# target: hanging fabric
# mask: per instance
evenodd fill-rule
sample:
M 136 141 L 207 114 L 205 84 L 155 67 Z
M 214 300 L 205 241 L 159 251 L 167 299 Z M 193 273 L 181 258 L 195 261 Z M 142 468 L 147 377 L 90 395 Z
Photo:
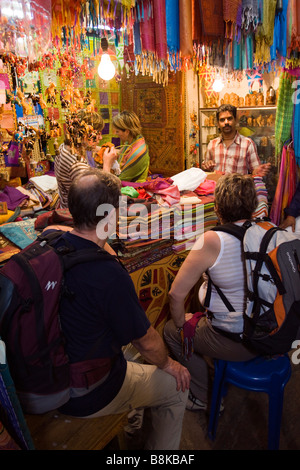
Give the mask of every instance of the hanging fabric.
M 279 57 L 287 57 L 287 12 L 289 0 L 282 0 L 282 9 L 276 11 L 275 19 L 274 24 L 273 43 L 270 48 L 271 61 L 275 60 Z
M 166 24 L 167 46 L 169 55 L 169 59 L 170 67 L 171 71 L 175 71 L 180 69 L 179 58 L 180 41 L 179 26 L 179 0 L 165 0 L 166 8 Z
M 237 22 L 241 24 L 242 6 L 242 0 L 223 0 L 223 16 L 226 26 L 225 33 L 225 37 L 229 39 L 233 39 L 235 34 L 235 29 L 238 18 L 241 19 Z
M 258 0 L 242 0 L 242 30 L 245 32 L 251 32 L 255 31 L 259 22 L 259 17 Z
M 300 15 L 299 0 L 290 0 L 291 2 L 291 13 L 292 23 L 291 38 L 291 42 L 290 46 L 291 50 L 299 51 L 300 49 Z
M 257 28 L 255 36 L 256 42 L 255 63 L 259 64 L 262 63 L 266 63 L 270 62 L 270 47 L 273 41 L 274 23 L 277 0 L 269 0 L 263 2 L 263 15 L 262 22 Z
M 295 89 L 291 86 L 296 77 L 292 77 L 288 72 L 282 72 L 280 76 L 279 83 L 279 94 L 277 102 L 276 116 L 275 121 L 275 159 L 281 154 L 284 142 L 291 138 L 291 130 L 293 119 L 293 96 Z
M 188 59 L 192 58 L 193 54 L 192 29 L 192 0 L 179 0 L 179 15 L 180 37 L 180 51 L 182 59 Z
M 221 38 L 224 38 L 225 30 L 225 26 L 223 12 L 223 0 L 198 0 L 198 4 L 200 12 L 201 26 L 201 33 L 202 37 L 201 39 L 203 43 L 208 44 L 216 39 L 217 41 Z
M 297 179 L 297 170 L 294 151 L 292 144 L 292 140 L 288 145 L 284 145 L 282 152 L 280 170 L 274 198 L 270 212 L 270 217 L 271 221 L 277 225 L 281 224 L 284 218 L 284 209 L 288 207 L 291 201 L 296 189 Z
M 140 28 L 141 41 L 141 45 L 143 53 L 155 53 L 155 30 L 153 14 L 153 6 L 151 0 L 143 0 L 138 2 L 137 1 L 137 6 L 139 14 Z
M 294 142 L 294 146 L 295 158 L 297 165 L 300 166 L 300 96 L 300 86 L 293 90 L 295 90 L 293 97 L 294 97 L 294 111 L 293 118 L 292 133 L 292 137 Z M 299 79 L 295 82 L 298 86 L 298 84 L 300 80 Z
M 155 31 L 155 46 L 156 54 L 158 61 L 164 61 L 166 66 L 167 59 L 167 43 L 166 20 L 166 9 L 165 0 L 153 0 L 153 11 Z

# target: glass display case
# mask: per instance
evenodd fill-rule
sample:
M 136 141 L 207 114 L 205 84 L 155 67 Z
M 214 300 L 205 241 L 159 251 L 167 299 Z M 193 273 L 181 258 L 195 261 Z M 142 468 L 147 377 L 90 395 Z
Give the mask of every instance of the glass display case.
M 255 142 L 261 163 L 271 163 L 271 169 L 269 173 L 265 178 L 265 182 L 268 190 L 269 201 L 272 201 L 275 193 L 278 177 L 279 163 L 276 159 L 275 152 L 275 128 L 276 106 L 267 106 L 259 107 L 239 107 L 237 111 L 237 129 L 241 134 L 250 138 Z M 219 132 L 216 119 L 216 108 L 201 108 L 199 116 L 200 122 L 200 163 L 205 160 L 205 155 L 208 143 L 214 138 L 219 136 Z

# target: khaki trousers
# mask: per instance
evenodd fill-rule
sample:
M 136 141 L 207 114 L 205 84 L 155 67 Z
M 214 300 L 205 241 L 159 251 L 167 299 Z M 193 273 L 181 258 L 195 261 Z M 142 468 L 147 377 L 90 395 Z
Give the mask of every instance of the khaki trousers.
M 182 350 L 181 337 L 172 319 L 165 325 L 164 334 L 164 338 L 175 358 L 189 370 L 191 377 L 190 390 L 195 397 L 206 403 L 209 403 L 209 391 L 212 383 L 210 375 L 209 362 L 212 366 L 212 360 L 208 362 L 207 358 L 228 360 L 229 361 L 246 361 L 256 356 L 251 352 L 242 344 L 226 337 L 212 329 L 209 321 L 206 317 L 202 317 L 199 321 L 196 327 L 194 339 L 194 352 L 189 360 L 185 360 L 182 354 Z
M 93 418 L 110 414 L 115 414 L 142 408 L 151 408 L 151 420 L 152 428 L 147 438 L 145 449 L 150 450 L 178 450 L 180 443 L 183 419 L 188 393 L 187 389 L 185 392 L 176 390 L 176 381 L 174 377 L 155 366 L 142 364 L 133 362 L 127 362 L 127 370 L 124 382 L 118 394 L 111 402 L 111 403 L 96 413 L 86 418 Z

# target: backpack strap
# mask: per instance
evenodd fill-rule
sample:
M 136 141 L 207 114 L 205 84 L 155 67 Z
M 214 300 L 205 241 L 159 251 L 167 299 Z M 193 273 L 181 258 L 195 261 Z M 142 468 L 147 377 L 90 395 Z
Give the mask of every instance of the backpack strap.
M 211 230 L 223 232 L 227 233 L 236 237 L 242 242 L 246 231 L 251 225 L 251 221 L 247 220 L 241 227 L 233 223 L 229 223 L 217 226 L 212 228 Z M 234 312 L 235 310 L 225 295 L 218 286 L 214 284 L 209 275 L 207 271 L 206 273 L 208 277 L 208 282 L 206 295 L 204 303 L 206 305 L 210 305 L 211 293 L 211 286 L 213 285 L 228 310 Z
M 268 247 L 271 240 L 277 231 L 283 230 L 276 226 L 274 226 L 266 231 L 262 239 L 260 244 L 260 248 L 258 252 L 245 252 L 245 258 L 251 260 L 256 260 L 256 264 L 253 273 L 253 286 L 254 294 L 258 295 L 258 285 L 259 279 L 262 275 L 260 274 L 263 262 L 265 263 L 275 284 L 279 292 L 282 296 L 285 292 L 285 288 L 267 252 Z M 271 306 L 267 301 L 266 306 Z

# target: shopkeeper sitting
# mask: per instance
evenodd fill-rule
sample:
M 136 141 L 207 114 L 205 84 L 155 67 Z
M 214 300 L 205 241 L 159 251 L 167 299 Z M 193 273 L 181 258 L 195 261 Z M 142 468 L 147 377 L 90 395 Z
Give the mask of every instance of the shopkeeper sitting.
M 143 182 L 147 180 L 150 161 L 148 147 L 142 134 L 142 130 L 140 121 L 137 115 L 134 112 L 124 111 L 114 117 L 112 121 L 112 125 L 114 129 L 114 133 L 120 138 L 122 145 L 120 149 L 111 148 L 109 152 L 105 152 L 103 156 L 103 170 L 109 172 L 110 172 L 117 161 L 120 169 L 118 176 L 122 181 Z

